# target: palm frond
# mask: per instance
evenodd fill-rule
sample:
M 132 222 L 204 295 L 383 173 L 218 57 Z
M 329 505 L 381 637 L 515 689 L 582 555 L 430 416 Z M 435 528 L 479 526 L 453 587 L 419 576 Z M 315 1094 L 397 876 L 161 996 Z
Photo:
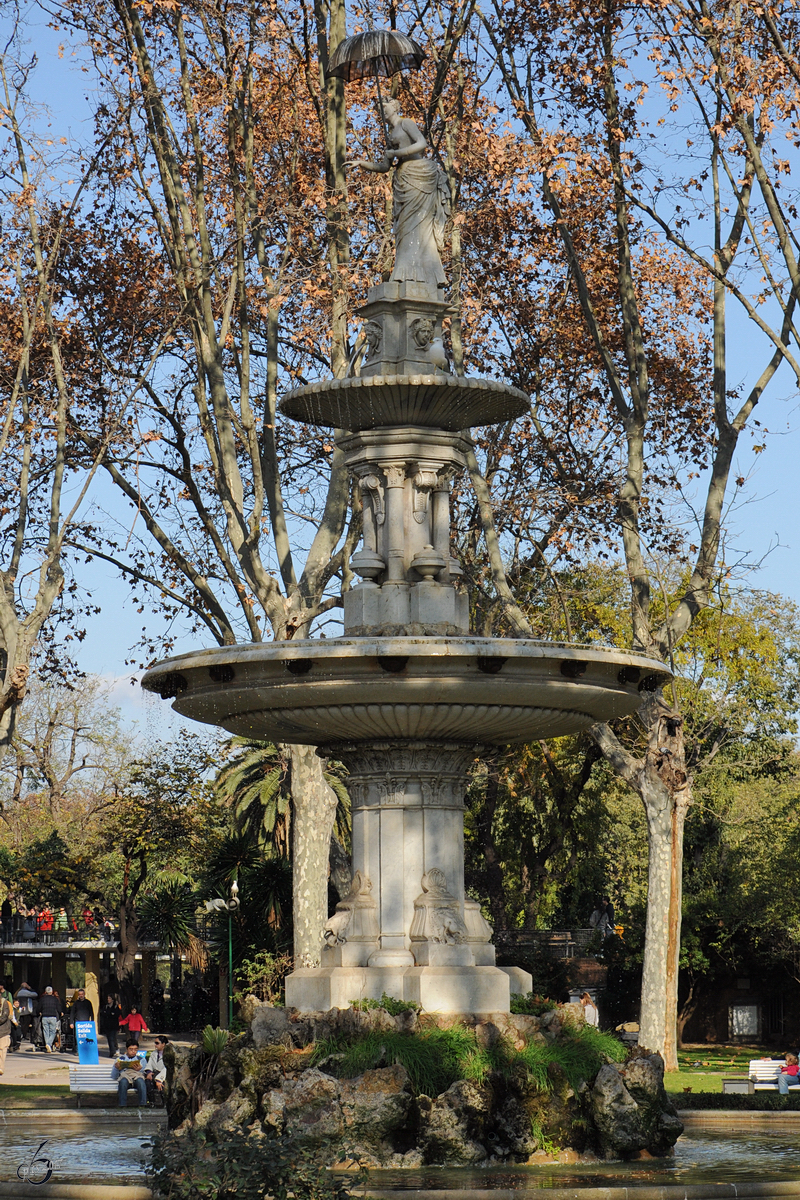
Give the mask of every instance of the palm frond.
M 272 742 L 233 737 L 227 745 L 232 756 L 218 774 L 214 785 L 218 801 L 230 809 L 236 832 L 253 837 L 268 857 L 290 858 L 292 817 L 290 763 Z M 329 761 L 323 777 L 337 797 L 335 835 L 342 846 L 349 847 L 351 822 L 350 801 L 345 782 L 347 771 L 343 764 Z

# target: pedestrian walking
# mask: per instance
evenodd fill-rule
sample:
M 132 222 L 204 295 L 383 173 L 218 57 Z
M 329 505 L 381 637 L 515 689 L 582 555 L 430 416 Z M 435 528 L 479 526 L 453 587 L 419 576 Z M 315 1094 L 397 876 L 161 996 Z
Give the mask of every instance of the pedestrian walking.
M 12 1004 L 5 998 L 0 1001 L 0 1075 L 4 1074 L 6 1056 L 11 1042 L 12 1016 Z
M 106 1004 L 100 1009 L 99 1024 L 99 1030 L 107 1039 L 110 1057 L 115 1058 L 118 1051 L 118 1037 L 120 1025 L 121 1011 L 113 996 L 109 994 Z
M 74 1030 L 75 1023 L 85 1021 L 95 1021 L 95 1016 L 92 1004 L 86 997 L 85 989 L 81 988 L 77 990 L 74 1001 L 70 1010 L 70 1027 Z
M 23 980 L 22 984 L 15 994 L 15 999 L 19 1001 L 20 1011 L 20 1021 L 23 1035 L 33 1042 L 36 1034 L 33 1032 L 35 1008 L 39 993 L 32 989 L 27 981 Z
M 45 1047 L 45 1052 L 49 1054 L 53 1052 L 54 1043 L 59 1030 L 60 1022 L 64 1009 L 60 998 L 55 995 L 52 987 L 48 985 L 38 1004 L 38 1012 L 40 1016 Z

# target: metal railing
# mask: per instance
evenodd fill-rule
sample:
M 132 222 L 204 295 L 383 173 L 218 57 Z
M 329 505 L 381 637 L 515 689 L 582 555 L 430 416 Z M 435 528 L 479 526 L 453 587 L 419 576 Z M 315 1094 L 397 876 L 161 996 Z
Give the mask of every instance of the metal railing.
M 591 928 L 573 927 L 569 929 L 548 929 L 495 931 L 493 939 L 499 949 L 519 952 L 524 951 L 544 957 L 566 959 L 584 955 L 596 931 Z

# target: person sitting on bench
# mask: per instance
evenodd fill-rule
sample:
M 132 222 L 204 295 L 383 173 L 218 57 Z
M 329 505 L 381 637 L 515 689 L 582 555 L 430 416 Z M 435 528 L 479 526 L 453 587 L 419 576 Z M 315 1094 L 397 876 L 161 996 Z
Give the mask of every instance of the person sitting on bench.
M 785 1066 L 781 1070 L 777 1077 L 779 1092 L 782 1095 L 788 1095 L 789 1087 L 790 1083 L 795 1083 L 800 1082 L 798 1079 L 798 1056 L 792 1053 L 785 1053 Z
M 126 1054 L 116 1060 L 112 1069 L 112 1079 L 118 1080 L 118 1098 L 120 1107 L 127 1107 L 127 1096 L 129 1087 L 134 1087 L 137 1093 L 139 1106 L 145 1106 L 147 1102 L 146 1084 L 137 1042 L 130 1038 L 126 1044 Z

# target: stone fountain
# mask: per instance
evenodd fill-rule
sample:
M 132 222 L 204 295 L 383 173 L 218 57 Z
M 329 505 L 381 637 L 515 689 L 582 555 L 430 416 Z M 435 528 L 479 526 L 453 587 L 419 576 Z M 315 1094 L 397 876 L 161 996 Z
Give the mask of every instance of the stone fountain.
M 309 384 L 289 392 L 280 406 L 286 417 L 332 429 L 362 496 L 363 542 L 350 563 L 360 582 L 344 593 L 344 634 L 336 639 L 306 639 L 203 650 L 158 663 L 143 678 L 143 687 L 170 698 L 180 714 L 251 738 L 310 744 L 347 765 L 352 819 L 352 886 L 321 933 L 321 966 L 297 968 L 286 980 L 286 1004 L 302 1010 L 325 1010 L 386 993 L 440 1012 L 509 1012 L 510 992 L 529 992 L 532 978 L 519 968 L 496 967 L 492 932 L 476 901 L 465 895 L 463 813 L 468 776 L 477 757 L 495 747 L 578 732 L 594 723 L 630 714 L 639 706 L 641 690 L 655 689 L 670 676 L 662 663 L 620 650 L 470 635 L 468 593 L 450 545 L 450 488 L 464 467 L 470 427 L 505 422 L 528 411 L 529 397 L 503 382 L 453 374 L 444 351 L 442 322 L 450 314 L 440 253 L 448 187 L 419 130 L 388 100 L 391 147 L 382 163 L 359 162 L 367 170 L 393 170 L 395 266 L 391 279 L 371 289 L 361 311 L 365 323 L 348 377 Z

